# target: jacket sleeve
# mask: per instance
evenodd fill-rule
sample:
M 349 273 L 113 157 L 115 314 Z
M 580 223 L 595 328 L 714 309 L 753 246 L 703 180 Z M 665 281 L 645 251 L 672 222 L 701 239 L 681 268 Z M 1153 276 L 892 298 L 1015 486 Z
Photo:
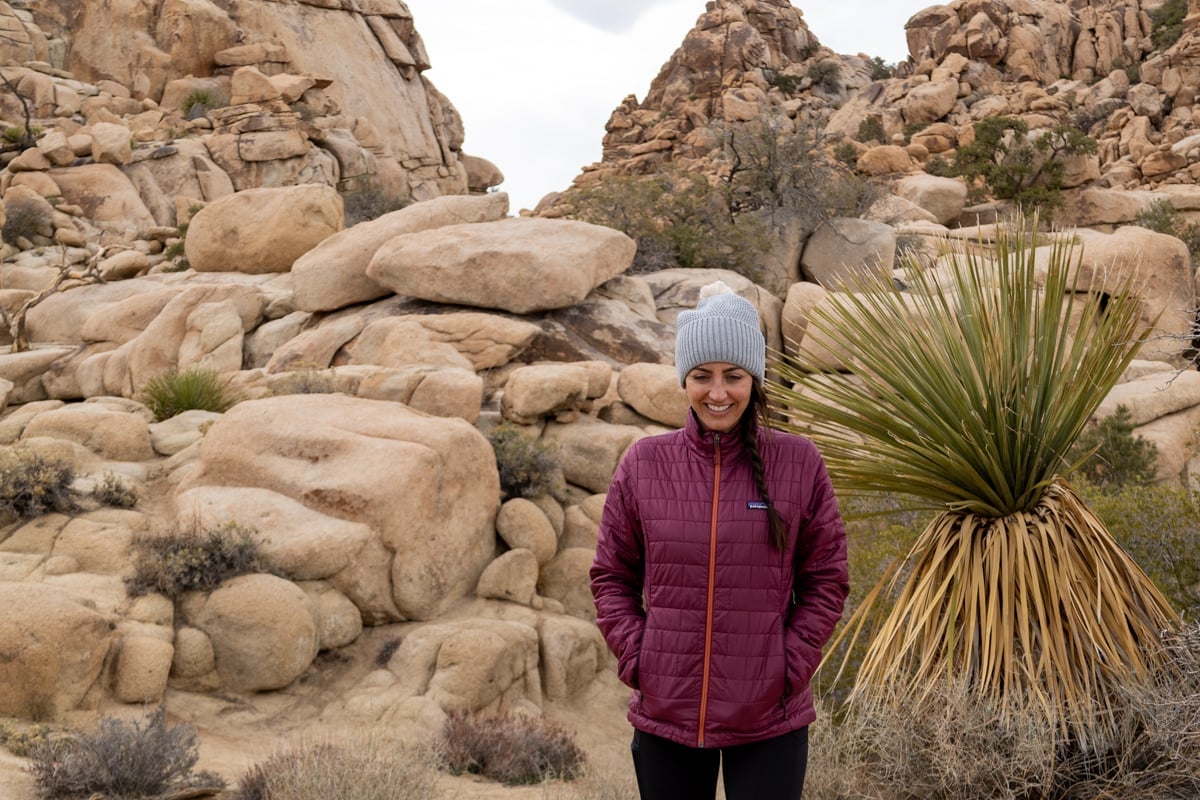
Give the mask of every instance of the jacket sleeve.
M 822 658 L 822 650 L 841 618 L 849 587 L 846 538 L 844 525 L 823 459 L 816 453 L 817 464 L 811 486 L 811 501 L 807 504 L 808 514 L 801 522 L 796 549 L 794 584 L 794 600 L 789 621 L 787 638 L 788 680 L 792 693 L 799 693 L 806 689 Z
M 618 677 L 628 686 L 637 690 L 637 665 L 645 622 L 643 599 L 644 575 L 644 552 L 641 527 L 630 490 L 632 484 L 627 457 L 620 465 L 608 491 L 602 515 L 594 560 L 590 570 L 590 584 L 597 613 L 597 623 L 610 649 L 617 658 Z

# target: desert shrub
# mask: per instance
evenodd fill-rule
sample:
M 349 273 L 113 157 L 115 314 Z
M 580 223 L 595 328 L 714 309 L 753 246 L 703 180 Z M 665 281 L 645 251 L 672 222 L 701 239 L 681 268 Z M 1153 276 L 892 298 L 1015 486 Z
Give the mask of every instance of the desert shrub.
M 856 139 L 860 142 L 866 143 L 871 141 L 882 143 L 885 141 L 885 134 L 881 120 L 878 116 L 866 116 L 860 122 L 857 130 Z
M 825 156 L 825 139 L 811 130 L 795 130 L 783 120 L 764 118 L 753 122 L 728 124 L 724 129 L 726 176 L 731 209 L 740 214 L 755 212 L 769 215 L 782 210 L 808 230 L 814 229 L 820 222 L 833 217 L 858 216 L 880 196 L 878 188 L 860 178 L 844 165 Z
M 769 85 L 780 89 L 786 94 L 794 94 L 800 87 L 803 82 L 803 77 L 796 75 L 780 73 L 773 73 L 768 80 Z
M 968 184 L 977 190 L 973 193 L 978 198 L 977 182 L 982 182 L 993 197 L 1015 201 L 1025 211 L 1039 210 L 1043 219 L 1048 221 L 1053 211 L 1061 206 L 1067 157 L 1094 153 L 1098 147 L 1096 142 L 1074 127 L 1061 124 L 1030 139 L 1028 124 L 1018 117 L 996 116 L 975 122 L 975 141 L 958 149 L 955 161 L 955 171 L 968 180 Z
M 621 230 L 637 242 L 637 250 L 630 272 L 637 274 L 675 267 L 699 267 L 729 269 L 752 278 L 755 274 L 757 258 L 770 247 L 767 228 L 757 219 L 732 214 L 728 187 L 711 182 L 703 176 L 672 167 L 650 175 L 608 175 L 596 184 L 567 192 L 572 218 Z
M 13 246 L 19 246 L 22 239 L 33 243 L 40 236 L 52 235 L 53 229 L 48 219 L 36 203 L 18 198 L 14 198 L 5 203 L 6 214 L 3 225 L 0 229 L 0 239 Z
M 509 785 L 540 783 L 549 778 L 570 780 L 577 776 L 584 763 L 584 753 L 564 729 L 542 718 L 509 716 L 481 717 L 463 713 L 452 713 L 446 719 L 439 738 L 439 754 L 443 767 L 453 774 L 475 774 Z
M 15 730 L 6 725 L 0 725 L 0 745 L 16 756 L 24 758 L 28 756 L 34 747 L 44 744 L 50 739 L 51 731 L 49 727 L 43 724 L 24 730 Z
M 895 64 L 890 64 L 886 62 L 880 56 L 874 56 L 870 62 L 870 78 L 875 81 L 887 79 L 893 76 L 895 69 Z
M 73 468 L 66 462 L 43 454 L 24 446 L 0 448 L 0 512 L 8 512 L 20 519 L 27 519 L 53 512 L 68 513 L 77 510 L 77 499 L 72 487 L 75 477 Z
M 190 119 L 202 116 L 209 110 L 215 107 L 215 95 L 212 89 L 202 88 L 197 88 L 188 93 L 182 103 L 181 112 Z
M 820 61 L 810 65 L 807 71 L 807 77 L 811 80 L 814 87 L 819 87 L 831 92 L 838 92 L 841 87 L 840 82 L 841 72 L 839 64 L 833 61 Z
M 1159 7 L 1152 10 L 1148 13 L 1152 24 L 1151 31 L 1151 41 L 1156 50 L 1167 50 L 1182 37 L 1183 29 L 1183 22 L 1188 12 L 1188 0 L 1166 0 Z
M 1088 456 L 1076 473 L 1100 489 L 1115 490 L 1129 485 L 1138 486 L 1149 484 L 1156 478 L 1158 447 L 1140 435 L 1135 436 L 1130 410 L 1121 404 L 1114 413 L 1095 424 L 1090 424 L 1078 437 L 1069 454 L 1071 462 Z
M 927 174 L 942 177 L 954 177 L 956 174 L 953 165 L 940 156 L 932 156 L 924 165 L 924 170 Z
M 833 153 L 836 160 L 852 168 L 857 164 L 858 154 L 857 148 L 851 143 L 847 141 L 844 141 L 835 146 Z
M 156 592 L 176 600 L 189 590 L 211 591 L 225 580 L 239 575 L 267 571 L 260 558 L 258 545 L 253 536 L 256 530 L 230 522 L 201 531 L 193 530 L 178 531 L 164 536 L 150 536 L 137 540 L 133 574 L 126 582 L 129 593 L 135 596 Z
M 963 682 L 929 687 L 936 700 L 916 705 L 897 697 L 885 703 L 857 704 L 842 710 L 835 720 L 813 726 L 811 757 L 805 796 L 823 800 L 850 796 L 878 800 L 985 798 L 992 800 L 1094 800 L 1099 797 L 1135 800 L 1199 796 L 1200 788 L 1200 629 L 1193 625 L 1165 636 L 1171 662 L 1144 682 L 1125 685 L 1114 736 L 1088 752 L 1071 746 L 1054 727 L 1029 710 L 1003 713 Z
M 515 424 L 504 422 L 489 430 L 487 437 L 495 453 L 503 498 L 530 497 L 553 493 L 560 481 L 561 471 L 559 461 L 552 446 L 540 440 L 525 434 Z
M 145 720 L 128 723 L 112 718 L 101 719 L 96 732 L 74 737 L 51 739 L 31 748 L 29 770 L 34 777 L 40 797 L 81 800 L 100 795 L 107 800 L 138 800 L 196 787 L 224 788 L 224 780 L 210 773 L 191 773 L 199 757 L 195 729 L 186 723 L 172 727 L 166 723 L 165 711 L 161 706 Z
M 342 192 L 345 226 L 350 227 L 361 222 L 372 220 L 391 212 L 405 207 L 409 204 L 409 200 L 391 191 L 375 175 L 357 180 L 356 184 Z
M 1200 620 L 1200 505 L 1194 492 L 1182 486 L 1163 484 L 1146 485 L 1127 483 L 1116 489 L 1106 489 L 1084 482 L 1079 485 L 1080 495 L 1114 537 L 1154 582 L 1180 614 L 1192 621 Z
M 1187 246 L 1192 264 L 1200 263 L 1200 222 L 1186 220 L 1168 200 L 1159 199 L 1152 202 L 1150 206 L 1138 214 L 1134 220 L 1134 224 L 1151 230 L 1178 238 Z
M 376 737 L 352 737 L 342 741 L 327 741 L 304 743 L 284 750 L 253 766 L 241 776 L 231 800 L 382 800 L 431 800 L 440 796 L 436 784 L 437 774 L 431 759 L 418 749 L 388 742 Z
M 216 412 L 224 412 L 237 403 L 238 398 L 216 370 L 205 367 L 193 366 L 181 370 L 175 369 L 166 370 L 150 378 L 141 389 L 139 397 L 152 413 L 157 421 L 162 421 L 186 411 L 195 409 Z
M 109 472 L 104 475 L 102 479 L 91 491 L 92 498 L 103 505 L 119 508 L 130 509 L 136 507 L 139 499 L 136 491 L 113 473 Z

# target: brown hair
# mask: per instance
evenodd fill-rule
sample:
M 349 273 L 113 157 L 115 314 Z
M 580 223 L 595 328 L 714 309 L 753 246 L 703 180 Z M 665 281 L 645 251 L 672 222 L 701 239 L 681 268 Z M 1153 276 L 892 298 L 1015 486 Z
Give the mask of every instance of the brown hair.
M 770 541 L 775 548 L 782 552 L 786 545 L 786 524 L 769 497 L 764 465 L 758 442 L 758 431 L 761 426 L 766 428 L 769 410 L 767 396 L 762 386 L 756 381 L 740 427 L 741 442 L 750 456 L 753 475 L 758 490 L 767 507 L 770 530 Z

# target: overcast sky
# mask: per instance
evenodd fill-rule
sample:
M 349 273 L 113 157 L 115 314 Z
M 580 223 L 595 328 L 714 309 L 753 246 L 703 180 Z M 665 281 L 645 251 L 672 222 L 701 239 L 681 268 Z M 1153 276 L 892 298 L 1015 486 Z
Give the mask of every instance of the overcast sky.
M 499 188 L 509 194 L 512 213 L 535 206 L 546 193 L 566 189 L 584 166 L 600 160 L 605 122 L 627 94 L 644 98 L 653 79 L 704 11 L 704 0 L 406 0 L 433 67 L 424 74 L 451 100 L 463 118 L 466 133 L 464 152 L 495 162 L 507 178 Z M 894 63 L 908 57 L 903 25 L 913 14 L 936 3 L 923 0 L 811 0 L 803 4 L 792 1 L 823 45 L 843 54 L 864 53 Z

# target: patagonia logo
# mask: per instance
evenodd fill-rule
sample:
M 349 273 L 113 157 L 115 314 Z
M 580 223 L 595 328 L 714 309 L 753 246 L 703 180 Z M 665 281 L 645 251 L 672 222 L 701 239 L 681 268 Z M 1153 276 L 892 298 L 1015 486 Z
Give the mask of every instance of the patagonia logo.
M 747 501 L 747 509 L 752 510 L 768 510 L 769 506 L 767 502 L 759 500 L 761 501 Z

